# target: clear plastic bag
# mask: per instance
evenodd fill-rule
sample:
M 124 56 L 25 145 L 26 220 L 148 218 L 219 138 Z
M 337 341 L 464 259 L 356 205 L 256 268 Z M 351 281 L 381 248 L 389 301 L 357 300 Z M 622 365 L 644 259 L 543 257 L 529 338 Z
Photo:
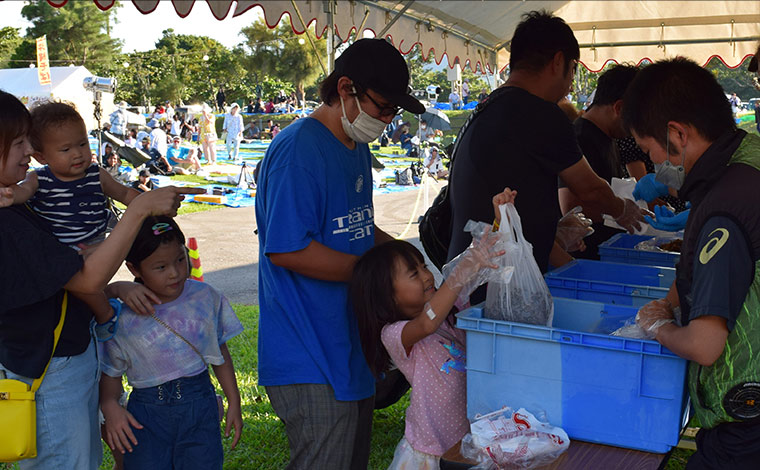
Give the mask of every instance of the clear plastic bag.
M 553 318 L 553 304 L 551 295 L 533 256 L 532 246 L 523 236 L 520 218 L 514 204 L 500 205 L 501 221 L 498 233 L 501 238 L 499 242 L 506 254 L 495 261 L 501 266 L 514 266 L 514 272 L 510 277 L 491 280 L 488 285 L 484 315 L 491 319 L 550 326 Z
M 470 426 L 470 432 L 462 439 L 461 450 L 462 456 L 479 464 L 473 469 L 484 470 L 530 469 L 547 465 L 557 459 L 570 446 L 570 441 L 565 431 L 548 423 L 545 419 L 541 420 L 522 408 L 516 411 L 508 407 L 484 416 L 477 416 Z

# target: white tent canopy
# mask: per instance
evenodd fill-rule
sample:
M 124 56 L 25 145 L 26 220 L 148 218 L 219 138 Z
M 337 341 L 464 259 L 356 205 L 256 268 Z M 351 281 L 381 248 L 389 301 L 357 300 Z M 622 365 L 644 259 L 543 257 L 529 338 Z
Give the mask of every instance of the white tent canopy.
M 490 71 L 501 70 L 507 65 L 509 41 L 522 13 L 545 8 L 563 18 L 571 26 L 581 46 L 581 62 L 591 70 L 599 71 L 608 60 L 637 63 L 644 59 L 656 60 L 677 56 L 686 56 L 702 64 L 717 55 L 730 67 L 738 66 L 747 56 L 753 54 L 760 38 L 760 1 L 652 1 L 638 0 L 584 1 L 503 0 L 499 1 L 419 0 L 392 1 L 386 0 L 325 1 L 321 0 L 273 0 L 264 2 L 255 0 L 205 0 L 215 17 L 222 20 L 234 8 L 234 16 L 240 15 L 257 6 L 263 9 L 267 24 L 273 27 L 285 13 L 289 14 L 294 31 L 301 32 L 313 22 L 318 35 L 323 36 L 330 24 L 335 24 L 335 34 L 345 42 L 354 31 L 370 30 L 378 36 L 389 37 L 402 53 L 408 53 L 417 43 L 421 44 L 425 58 L 432 50 L 439 64 L 446 55 L 450 66 L 457 62 L 477 70 L 479 64 L 486 64 Z M 172 0 L 178 14 L 184 18 L 192 8 L 195 0 Z M 154 10 L 159 0 L 131 0 L 143 14 Z M 115 3 L 111 0 L 93 0 L 103 9 L 109 8 Z
M 27 106 L 31 106 L 37 101 L 53 99 L 66 101 L 72 103 L 85 121 L 88 131 L 97 127 L 94 116 L 93 94 L 82 86 L 84 78 L 92 76 L 88 69 L 82 66 L 75 67 L 50 67 L 52 85 L 39 85 L 37 68 L 27 68 L 5 69 L 0 70 L 0 88 L 17 97 Z M 103 112 L 102 122 L 108 120 L 108 115 L 113 109 L 113 94 L 103 92 L 102 96 L 101 105 Z

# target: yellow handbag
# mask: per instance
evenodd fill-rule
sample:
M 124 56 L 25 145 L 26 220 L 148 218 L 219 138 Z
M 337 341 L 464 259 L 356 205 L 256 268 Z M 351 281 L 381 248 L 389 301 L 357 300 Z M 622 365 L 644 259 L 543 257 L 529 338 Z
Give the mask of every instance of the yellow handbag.
M 22 381 L 10 379 L 0 379 L 0 462 L 14 462 L 19 460 L 37 457 L 36 440 L 36 412 L 35 393 L 39 388 L 49 365 L 49 361 L 41 377 L 33 381 L 31 387 Z M 53 353 L 57 345 L 65 318 L 67 306 L 67 292 L 64 290 L 60 319 L 54 332 L 54 338 Z

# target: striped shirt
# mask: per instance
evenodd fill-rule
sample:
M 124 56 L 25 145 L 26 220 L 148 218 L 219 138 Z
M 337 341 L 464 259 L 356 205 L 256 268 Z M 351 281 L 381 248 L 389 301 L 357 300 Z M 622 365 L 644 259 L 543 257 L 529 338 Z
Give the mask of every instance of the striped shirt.
M 34 196 L 29 202 L 32 209 L 48 226 L 55 237 L 64 244 L 75 245 L 104 233 L 106 229 L 108 218 L 108 211 L 105 197 L 100 182 L 98 165 L 94 164 L 87 169 L 84 178 L 68 182 L 62 181 L 55 177 L 47 166 L 37 171 L 38 189 Z

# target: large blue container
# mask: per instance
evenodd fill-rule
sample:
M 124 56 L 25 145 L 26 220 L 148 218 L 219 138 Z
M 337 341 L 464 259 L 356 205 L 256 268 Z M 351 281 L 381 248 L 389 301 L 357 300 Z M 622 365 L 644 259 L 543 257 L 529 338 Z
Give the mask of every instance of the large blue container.
M 680 431 L 688 419 L 688 404 L 686 386 L 687 361 L 676 356 L 657 342 L 614 337 L 607 334 L 637 312 L 633 308 L 567 299 L 556 298 L 553 328 L 485 319 L 481 307 L 473 307 L 458 314 L 458 327 L 467 332 L 467 412 L 469 419 L 507 406 L 545 412 L 550 423 L 562 427 L 572 439 L 659 453 L 666 452 L 678 443 Z
M 600 245 L 598 249 L 601 261 L 618 263 L 653 266 L 674 267 L 680 258 L 680 254 L 672 252 L 655 252 L 635 249 L 636 245 L 643 241 L 654 238 L 655 237 L 644 235 L 635 235 L 624 233 L 615 235 L 605 242 Z
M 664 297 L 675 278 L 675 269 L 651 266 L 644 266 L 588 260 L 576 260 L 546 274 L 545 281 L 553 296 L 640 307 L 653 300 Z

